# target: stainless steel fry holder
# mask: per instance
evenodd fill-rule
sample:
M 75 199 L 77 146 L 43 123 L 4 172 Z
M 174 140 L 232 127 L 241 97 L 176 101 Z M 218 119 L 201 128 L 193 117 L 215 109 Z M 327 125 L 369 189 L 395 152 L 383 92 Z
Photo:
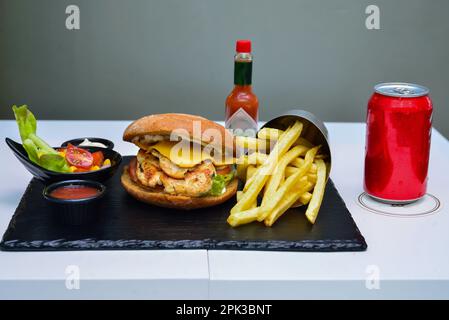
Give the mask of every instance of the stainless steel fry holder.
M 296 121 L 301 121 L 304 126 L 300 136 L 306 139 L 315 145 L 321 145 L 320 153 L 328 156 L 324 161 L 329 164 L 328 166 L 327 179 L 329 178 L 331 167 L 331 153 L 329 143 L 328 131 L 324 123 L 313 114 L 307 111 L 298 109 L 294 109 L 283 113 L 265 123 L 261 128 L 272 128 L 285 130 Z

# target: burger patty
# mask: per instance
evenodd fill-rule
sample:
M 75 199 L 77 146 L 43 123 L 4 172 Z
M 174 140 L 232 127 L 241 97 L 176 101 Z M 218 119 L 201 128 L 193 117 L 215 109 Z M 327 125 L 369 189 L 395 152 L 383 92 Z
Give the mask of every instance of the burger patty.
M 151 153 L 153 156 L 159 159 L 159 165 L 162 170 L 166 174 L 171 177 L 177 179 L 184 179 L 186 174 L 189 170 L 185 168 L 181 168 L 164 156 L 163 156 L 157 151 L 152 149 Z
M 131 178 L 136 182 L 148 187 L 154 188 L 161 185 L 166 193 L 172 194 L 185 195 L 193 197 L 203 196 L 209 192 L 212 186 L 214 176 L 216 172 L 214 165 L 209 161 L 205 161 L 191 168 L 180 168 L 165 157 L 159 154 L 149 153 L 141 149 L 138 153 L 136 160 L 132 161 L 129 168 Z
M 137 166 L 136 175 L 139 182 L 146 186 L 151 187 L 155 187 L 162 184 L 161 178 L 163 174 L 159 166 L 158 159 L 147 153 L 141 149 L 137 155 Z
M 172 194 L 178 194 L 187 195 L 192 197 L 196 197 L 201 196 L 207 194 L 210 190 L 212 186 L 212 179 L 215 173 L 215 169 L 212 163 L 207 161 L 196 166 L 191 170 L 186 173 L 184 179 L 177 179 L 164 175 L 161 177 L 165 192 Z

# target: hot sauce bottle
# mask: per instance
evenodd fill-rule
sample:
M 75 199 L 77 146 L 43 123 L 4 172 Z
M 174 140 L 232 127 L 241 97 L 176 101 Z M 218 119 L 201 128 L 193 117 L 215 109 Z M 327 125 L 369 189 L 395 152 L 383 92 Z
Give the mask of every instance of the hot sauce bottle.
M 234 135 L 247 136 L 255 137 L 258 129 L 258 106 L 259 104 L 257 96 L 252 92 L 252 68 L 253 58 L 251 52 L 251 40 L 238 40 L 236 43 L 236 54 L 234 58 L 234 87 L 226 100 L 225 104 L 226 108 L 225 123 L 226 128 L 232 131 Z

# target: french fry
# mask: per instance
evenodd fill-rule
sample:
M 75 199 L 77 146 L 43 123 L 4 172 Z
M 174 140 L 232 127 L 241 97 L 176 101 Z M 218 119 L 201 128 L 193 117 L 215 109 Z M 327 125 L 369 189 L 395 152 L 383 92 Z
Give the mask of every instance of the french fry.
M 269 157 L 265 154 L 257 152 L 255 152 L 248 156 L 248 163 L 258 165 L 262 165 L 267 159 Z M 246 183 L 243 191 L 246 191 L 250 186 L 253 180 L 254 179 L 248 179 Z
M 259 161 L 262 165 L 266 162 L 268 158 L 269 157 L 264 154 L 260 153 L 253 153 L 247 158 L 253 162 L 255 162 Z M 253 175 L 250 179 L 246 181 L 243 191 L 246 192 L 250 187 L 252 183 L 255 179 L 255 175 Z M 257 200 L 257 195 L 256 194 L 256 198 Z M 258 200 L 253 201 L 255 202 Z M 250 206 L 253 207 L 253 206 L 254 205 Z
M 246 177 L 247 181 L 252 177 L 257 169 L 254 165 L 249 165 L 247 169 L 247 173 Z
M 245 186 L 244 184 L 243 192 L 246 192 L 248 190 L 255 179 L 255 174 L 253 174 L 250 179 L 246 181 Z
M 299 137 L 297 141 L 293 144 L 296 145 L 302 145 L 306 147 L 311 148 L 313 147 L 313 144 L 308 140 L 302 137 Z
M 249 165 L 247 169 L 246 181 L 245 186 L 251 184 L 252 180 L 251 179 L 254 175 L 257 170 L 257 168 L 255 166 L 251 165 Z M 254 207 L 254 205 L 250 206 L 253 207 Z M 255 201 L 254 203 L 256 203 Z
M 314 187 L 315 184 L 309 182 L 305 191 L 301 196 L 292 206 L 293 207 L 298 207 L 303 205 L 307 205 L 310 202 L 312 195 L 309 191 L 311 191 Z
M 251 153 L 239 158 L 237 164 L 237 171 L 239 178 L 246 181 L 242 191 L 237 191 L 237 202 L 232 209 L 227 220 L 230 225 L 234 227 L 257 221 L 264 221 L 265 225 L 272 226 L 289 208 L 306 205 L 306 217 L 311 223 L 315 223 L 324 194 L 328 165 L 323 161 L 328 161 L 329 155 L 318 153 L 321 146 L 314 146 L 311 142 L 314 138 L 311 131 L 306 126 L 311 124 L 298 122 L 284 130 L 265 128 L 260 130 L 256 138 L 236 137 L 236 146 L 247 150 Z M 261 205 L 257 206 L 258 196 L 262 196 Z M 302 132 L 306 133 L 301 136 Z
M 266 160 L 268 156 L 265 154 L 257 152 L 253 153 L 247 157 L 247 163 L 259 165 L 262 165 Z M 302 166 L 304 162 L 304 159 L 300 158 L 296 158 L 291 161 L 292 166 L 288 166 L 286 169 L 285 176 L 288 177 L 294 173 L 294 170 Z M 305 155 L 308 150 L 307 148 L 303 146 L 298 146 L 302 149 L 300 155 Z M 312 164 L 310 171 L 311 174 L 316 173 L 316 165 Z M 245 187 L 244 191 L 245 191 L 250 187 L 251 181 L 250 183 L 245 185 Z M 245 181 L 246 176 L 246 170 L 245 172 L 245 178 L 241 179 Z
M 317 168 L 317 181 L 313 191 L 312 196 L 305 214 L 309 221 L 313 224 L 315 223 L 322 201 L 324 194 L 326 182 L 326 173 L 327 169 L 325 164 L 323 160 L 317 158 L 316 162 Z
M 247 178 L 246 182 L 244 186 L 243 192 L 244 192 L 249 188 L 251 184 L 254 179 L 254 175 L 258 168 L 258 167 L 253 166 L 251 165 L 252 168 L 250 169 L 251 173 L 249 175 L 247 171 L 246 178 Z M 248 168 L 250 167 L 249 165 Z
M 298 171 L 287 179 L 282 186 L 274 192 L 269 194 L 269 196 L 264 196 L 259 216 L 257 221 L 263 221 L 268 216 L 278 203 L 293 186 L 297 183 L 304 177 L 306 183 L 308 178 L 303 176 L 308 172 L 313 162 L 315 154 L 319 151 L 320 146 L 312 148 L 307 151 L 305 159 L 303 166 L 300 167 Z
M 280 136 L 283 132 L 282 130 L 271 128 L 262 128 L 258 133 L 257 135 L 259 139 L 270 140 L 278 140 Z
M 239 166 L 247 166 L 248 164 L 248 156 L 245 154 L 240 155 L 238 158 L 236 158 L 235 164 Z
M 287 166 L 285 170 L 285 176 L 288 177 L 292 175 L 299 170 L 299 168 L 291 166 Z
M 275 193 L 272 197 L 268 198 L 266 204 L 261 206 L 260 207 L 259 215 L 257 219 L 259 221 L 263 221 L 271 213 L 286 194 L 296 186 L 296 184 L 303 184 L 307 183 L 307 177 L 300 177 L 300 172 L 299 172 L 286 179 L 286 180 Z
M 236 200 L 239 201 L 241 200 L 239 199 L 241 199 L 243 195 L 243 191 L 237 191 Z M 255 201 L 251 206 L 250 208 L 252 209 L 256 207 L 257 207 L 257 201 Z
M 248 166 L 251 165 L 257 165 L 261 164 L 265 161 L 268 156 L 265 154 L 255 152 L 249 155 L 243 155 L 239 157 L 236 161 L 236 165 L 237 173 L 238 178 L 243 181 L 246 181 L 247 171 Z
M 310 187 L 308 182 L 303 183 L 305 184 L 300 185 L 299 189 L 295 189 L 290 191 L 280 202 L 276 207 L 264 221 L 265 225 L 271 227 L 280 216 L 284 213 L 299 199 L 306 189 Z
M 292 175 L 299 170 L 299 168 L 291 166 L 287 166 L 285 170 L 285 176 L 288 177 Z M 307 174 L 307 176 L 310 182 L 315 183 L 317 178 L 316 173 L 312 173 L 309 169 L 309 171 Z
M 248 188 L 244 193 L 241 200 L 231 209 L 231 214 L 243 211 L 249 209 L 256 199 L 258 195 L 264 186 L 269 176 L 273 171 L 276 165 L 276 160 L 284 154 L 292 145 L 296 141 L 300 134 L 303 126 L 301 122 L 297 121 L 293 126 L 286 130 L 285 134 L 283 134 L 273 148 L 273 149 L 268 156 L 267 160 L 259 167 L 251 179 L 255 179 L 251 183 L 251 188 Z
M 281 157 L 280 161 L 277 164 L 273 173 L 269 179 L 267 184 L 265 190 L 264 196 L 262 202 L 262 206 L 266 204 L 268 200 L 268 198 L 272 197 L 278 188 L 284 176 L 286 166 L 294 159 L 297 158 L 300 153 L 305 149 L 301 146 L 296 146 L 291 149 Z
M 263 153 L 255 152 L 248 155 L 244 155 L 240 156 L 237 160 L 237 176 L 238 176 L 240 180 L 245 181 L 246 179 L 247 174 L 246 172 L 249 165 L 260 165 L 264 163 L 268 157 L 269 156 Z
M 307 175 L 308 181 L 315 185 L 317 180 L 317 175 L 312 173 L 308 173 Z
M 247 168 L 249 165 L 250 164 L 248 156 L 244 154 L 243 154 L 237 158 L 236 161 L 236 166 L 237 176 L 241 181 L 245 181 L 246 179 L 246 174 Z
M 263 151 L 267 150 L 267 147 L 269 147 L 269 141 L 252 137 L 238 136 L 236 136 L 235 139 L 236 147 L 238 147 L 251 150 L 263 150 Z
M 268 156 L 267 154 L 262 153 L 258 152 L 254 152 L 248 156 L 248 163 L 250 164 L 257 165 L 261 165 L 267 160 Z
M 245 211 L 238 212 L 230 215 L 227 220 L 228 224 L 232 226 L 232 227 L 236 227 L 243 224 L 247 224 L 257 220 L 257 218 L 259 215 L 259 211 L 260 207 L 256 207 Z
M 269 140 L 275 140 L 279 139 L 279 137 L 284 131 L 282 130 L 270 128 L 264 128 L 259 131 L 257 135 L 259 139 L 264 140 L 262 139 Z M 308 148 L 312 148 L 314 146 L 308 139 L 301 137 L 300 137 L 295 141 L 294 146 L 301 145 L 302 145 Z
M 304 192 L 300 197 L 299 199 L 302 204 L 304 205 L 308 204 L 311 199 L 312 195 L 310 192 Z
M 304 162 L 304 159 L 300 158 L 295 158 L 290 164 L 293 166 L 298 167 L 298 168 L 302 166 Z M 317 168 L 315 164 L 312 164 L 312 165 L 309 171 L 312 173 L 316 173 L 317 172 Z
M 242 164 L 237 164 L 236 169 L 236 174 L 238 178 L 242 181 L 246 181 L 247 171 L 247 169 L 248 165 Z

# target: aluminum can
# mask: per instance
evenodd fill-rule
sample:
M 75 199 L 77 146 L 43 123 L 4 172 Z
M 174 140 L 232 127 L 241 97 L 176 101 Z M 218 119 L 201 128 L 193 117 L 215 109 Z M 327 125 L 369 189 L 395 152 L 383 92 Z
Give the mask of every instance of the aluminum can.
M 368 103 L 366 123 L 366 137 L 364 183 L 365 192 L 371 196 L 381 201 L 400 204 L 413 202 L 424 196 L 426 192 L 430 147 L 433 108 L 428 89 L 420 85 L 404 83 L 383 83 L 375 86 L 373 94 Z

